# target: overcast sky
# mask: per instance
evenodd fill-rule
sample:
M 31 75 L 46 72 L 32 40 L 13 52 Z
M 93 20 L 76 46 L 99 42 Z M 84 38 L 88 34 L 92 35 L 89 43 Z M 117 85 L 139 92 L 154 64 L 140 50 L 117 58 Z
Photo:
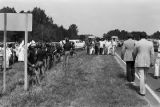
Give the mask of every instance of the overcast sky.
M 69 25 L 73 24 L 77 25 L 79 30 L 79 34 L 93 34 L 97 36 L 102 36 L 104 32 L 105 33 L 106 33 L 110 30 L 117 29 L 131 31 L 145 31 L 149 34 L 151 34 L 156 31 L 160 30 L 160 0 L 0 0 L 0 8 L 2 8 L 5 6 L 14 7 L 16 10 L 18 12 L 22 10 L 31 10 L 36 6 L 42 8 L 40 9 L 44 9 L 47 15 L 52 17 L 55 23 L 59 25 L 63 25 L 64 27 L 68 29 Z

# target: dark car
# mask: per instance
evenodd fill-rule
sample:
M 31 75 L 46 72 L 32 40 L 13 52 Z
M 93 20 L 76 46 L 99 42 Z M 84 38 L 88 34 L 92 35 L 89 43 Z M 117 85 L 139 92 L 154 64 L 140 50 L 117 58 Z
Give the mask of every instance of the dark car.
M 154 51 L 157 52 L 158 52 L 158 49 L 159 45 L 158 41 L 154 40 L 153 41 Z

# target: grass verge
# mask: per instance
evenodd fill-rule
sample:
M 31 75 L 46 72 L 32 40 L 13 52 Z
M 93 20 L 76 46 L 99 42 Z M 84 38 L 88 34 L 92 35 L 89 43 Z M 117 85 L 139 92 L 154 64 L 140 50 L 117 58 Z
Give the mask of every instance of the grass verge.
M 33 87 L 27 92 L 23 91 L 23 86 L 16 84 L 11 83 L 14 87 L 12 91 L 11 91 L 6 95 L 1 97 L 1 103 L 3 103 L 3 106 L 10 107 L 137 107 L 141 107 L 148 104 L 147 102 L 137 96 L 136 92 L 126 85 L 122 70 L 113 57 L 109 56 L 101 56 L 87 55 L 82 52 L 76 57 L 71 58 L 69 67 L 67 71 L 68 76 L 64 76 L 64 69 L 62 67 L 61 63 L 58 64 L 53 68 L 49 71 L 46 72 L 46 75 L 42 82 L 42 85 L 38 87 Z M 19 78 L 17 72 L 11 76 L 11 80 L 16 77 Z

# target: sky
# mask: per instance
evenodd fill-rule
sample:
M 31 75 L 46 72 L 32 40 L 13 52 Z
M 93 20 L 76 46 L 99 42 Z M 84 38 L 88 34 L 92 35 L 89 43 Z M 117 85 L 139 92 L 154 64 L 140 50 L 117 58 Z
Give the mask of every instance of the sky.
M 62 25 L 67 29 L 71 24 L 75 24 L 78 26 L 78 30 L 79 30 L 78 34 L 92 34 L 96 36 L 101 36 L 111 30 L 118 29 L 122 30 L 126 30 L 130 32 L 133 31 L 143 31 L 147 32 L 148 35 L 152 34 L 160 29 L 160 0 L 0 0 L 0 9 L 4 7 L 5 6 L 14 7 L 17 12 L 19 12 L 22 10 L 26 11 L 31 10 L 35 7 L 39 7 L 42 9 L 44 9 L 47 15 L 53 18 L 55 24 Z

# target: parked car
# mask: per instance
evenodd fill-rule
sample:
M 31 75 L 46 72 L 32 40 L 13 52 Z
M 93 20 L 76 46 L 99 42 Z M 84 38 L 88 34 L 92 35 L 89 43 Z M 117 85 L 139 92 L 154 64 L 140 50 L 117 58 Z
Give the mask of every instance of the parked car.
M 85 49 L 85 42 L 77 39 L 78 40 L 69 40 L 69 41 L 74 43 L 75 47 L 75 49 Z M 60 41 L 61 44 L 61 42 L 65 43 L 65 40 L 61 40 L 63 41 Z
M 68 41 L 74 42 L 76 50 L 77 49 L 83 48 L 84 50 L 85 46 L 85 42 L 80 40 L 70 40 Z

